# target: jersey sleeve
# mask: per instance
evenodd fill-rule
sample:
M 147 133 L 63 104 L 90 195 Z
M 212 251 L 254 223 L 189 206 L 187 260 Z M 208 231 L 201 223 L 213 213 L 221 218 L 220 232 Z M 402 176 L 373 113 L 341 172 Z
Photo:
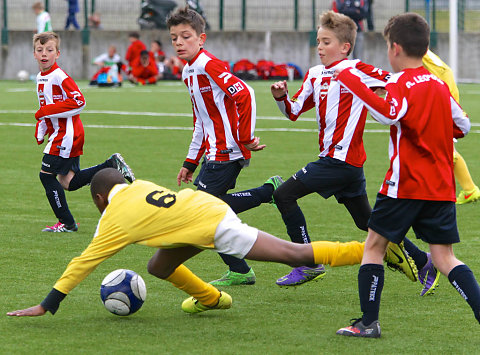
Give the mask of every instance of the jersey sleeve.
M 289 119 L 292 121 L 296 121 L 301 114 L 315 107 L 315 103 L 313 99 L 314 88 L 312 83 L 313 79 L 310 76 L 310 71 L 308 71 L 305 76 L 302 85 L 295 95 L 290 99 L 287 92 L 287 94 L 285 97 L 279 98 L 275 98 L 277 105 L 282 113 Z
M 67 97 L 64 101 L 58 101 L 53 104 L 43 106 L 36 112 L 35 117 L 38 121 L 48 117 L 51 118 L 58 118 L 75 116 L 81 112 L 85 106 L 85 98 L 72 78 L 68 77 L 62 81 L 61 86 Z
M 367 87 L 365 83 L 363 83 L 360 75 L 352 68 L 347 68 L 340 73 L 337 78 L 341 85 L 345 87 L 361 100 L 365 105 L 374 119 L 383 124 L 388 125 L 392 125 L 404 116 L 407 110 L 408 106 L 406 98 L 402 96 L 398 89 L 395 85 L 386 85 L 387 92 L 387 96 L 384 100 L 378 96 Z
M 370 88 L 384 88 L 388 80 L 391 76 L 390 72 L 381 69 L 368 64 L 362 62 L 358 62 L 355 66 L 355 72 L 360 78 L 363 83 Z
M 191 143 L 190 144 L 188 153 L 185 161 L 183 166 L 190 170 L 190 171 L 194 171 L 198 165 L 200 160 L 203 155 L 205 151 L 205 140 L 202 122 L 198 119 L 194 112 L 194 129 Z M 195 110 L 192 111 L 195 112 Z
M 55 284 L 53 288 L 64 294 L 67 294 L 89 275 L 103 261 L 112 256 L 130 244 L 127 238 L 127 234 L 123 229 L 107 220 L 103 216 L 100 220 L 93 240 L 80 256 L 73 258 L 62 275 Z
M 452 95 L 450 98 L 451 107 L 453 122 L 453 130 L 454 138 L 461 138 L 465 136 L 469 131 L 471 127 L 471 123 L 467 115 L 456 101 Z
M 245 145 L 253 142 L 254 138 L 254 133 L 256 121 L 256 104 L 253 90 L 244 82 L 230 72 L 226 67 L 224 63 L 219 60 L 210 60 L 205 67 L 206 72 L 225 94 L 234 101 L 237 109 L 239 120 L 238 124 L 239 142 Z

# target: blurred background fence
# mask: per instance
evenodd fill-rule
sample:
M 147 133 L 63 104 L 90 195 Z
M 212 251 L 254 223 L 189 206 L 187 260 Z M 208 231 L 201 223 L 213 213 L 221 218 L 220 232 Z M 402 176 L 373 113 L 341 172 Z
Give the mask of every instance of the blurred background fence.
M 238 31 L 309 31 L 316 28 L 319 13 L 331 8 L 332 0 L 196 0 L 189 0 L 195 3 L 199 3 L 205 14 L 211 30 Z M 88 17 L 95 13 L 101 20 L 101 28 L 107 30 L 140 30 L 138 19 L 142 10 L 142 2 L 151 3 L 155 2 L 162 3 L 162 0 L 79 0 L 80 11 L 77 15 L 77 20 L 83 28 L 88 22 Z M 381 31 L 389 18 L 393 15 L 406 11 L 412 11 L 417 12 L 426 17 L 433 29 L 439 32 L 448 32 L 448 0 L 374 0 L 372 4 L 376 31 Z M 35 30 L 35 16 L 31 8 L 35 0 L 2 0 L 1 12 L 2 30 Z M 461 31 L 470 32 L 480 32 L 480 0 L 458 0 L 459 14 L 459 27 Z M 68 12 L 68 1 L 62 0 L 42 0 L 51 16 L 54 30 L 63 30 Z M 187 1 L 171 0 L 166 2 L 171 2 L 181 6 Z

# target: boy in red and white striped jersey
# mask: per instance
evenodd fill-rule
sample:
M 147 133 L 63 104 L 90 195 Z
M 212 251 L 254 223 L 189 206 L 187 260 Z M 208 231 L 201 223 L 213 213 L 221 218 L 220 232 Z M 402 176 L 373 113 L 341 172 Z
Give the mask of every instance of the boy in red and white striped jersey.
M 366 184 L 363 168 L 366 156 L 363 144 L 363 134 L 367 112 L 362 102 L 331 78 L 337 68 L 355 67 L 363 83 L 371 89 L 384 87 L 390 73 L 356 60 L 347 59 L 355 44 L 357 26 L 353 20 L 346 16 L 332 11 L 326 11 L 320 17 L 320 24 L 317 35 L 317 49 L 322 64 L 310 68 L 299 91 L 290 99 L 286 81 L 280 81 L 272 84 L 271 91 L 281 112 L 293 122 L 303 113 L 315 107 L 319 132 L 320 155 L 317 161 L 311 162 L 297 172 L 276 190 L 273 196 L 287 228 L 288 233 L 292 241 L 298 243 L 311 243 L 305 219 L 296 200 L 312 193 L 317 193 L 326 199 L 334 195 L 338 202 L 345 205 L 359 229 L 367 231 L 367 225 L 371 210 L 366 191 Z M 325 271 L 323 265 L 309 265 L 295 268 L 288 274 L 278 279 L 276 284 L 282 287 L 295 286 L 323 277 Z M 411 243 L 405 243 L 405 250 L 412 255 L 419 256 L 426 262 L 428 256 Z M 410 263 L 404 262 L 402 269 L 412 281 L 417 281 L 416 272 Z M 390 245 L 391 250 L 398 254 L 406 251 L 400 246 Z M 405 261 L 410 259 L 404 255 Z
M 338 82 L 365 104 L 374 118 L 379 122 L 390 126 L 390 141 L 389 146 L 390 166 L 380 190 L 368 225 L 369 229 L 358 279 L 360 304 L 363 315 L 351 325 L 336 331 L 341 335 L 363 337 L 380 337 L 379 313 L 380 299 L 384 282 L 384 272 L 382 261 L 388 242 L 400 243 L 411 226 L 417 237 L 428 243 L 433 261 L 437 269 L 447 277 L 452 285 L 469 304 L 480 323 L 480 288 L 471 270 L 453 254 L 452 244 L 460 242 L 457 226 L 455 204 L 456 199 L 453 166 L 453 138 L 460 138 L 467 134 L 470 128 L 470 121 L 452 96 L 447 85 L 422 66 L 422 59 L 428 49 L 430 33 L 428 23 L 416 13 L 408 13 L 391 17 L 383 33 L 387 41 L 389 61 L 396 74 L 392 75 L 385 87 L 387 94 L 384 100 L 372 93 L 361 81 L 355 69 L 349 68 L 335 73 Z
M 55 225 L 46 227 L 43 231 L 50 232 L 70 232 L 77 231 L 78 227 L 69 209 L 63 189 L 72 191 L 88 184 L 96 172 L 107 167 L 118 168 L 129 182 L 134 180 L 134 175 L 119 153 L 115 153 L 103 163 L 80 171 L 79 156 L 83 154 L 84 130 L 79 114 L 85 106 L 85 100 L 74 80 L 65 73 L 56 63 L 59 56 L 60 37 L 54 32 L 45 32 L 35 35 L 33 39 L 34 57 L 38 63 L 40 71 L 37 77 L 37 93 L 40 107 L 35 116 L 37 121 L 35 135 L 38 144 L 43 144 L 45 135 L 49 136 L 44 152 L 40 174 L 40 179 L 45 189 L 46 195 L 58 221 Z
M 228 195 L 227 191 L 235 187 L 236 180 L 242 168 L 248 165 L 252 152 L 264 149 L 265 145 L 261 145 L 259 138 L 254 136 L 256 117 L 256 108 L 254 92 L 252 88 L 231 73 L 224 62 L 202 48 L 206 40 L 204 19 L 196 12 L 187 8 L 180 8 L 166 20 L 173 46 L 179 58 L 187 61 L 183 69 L 182 78 L 188 89 L 191 98 L 194 122 L 193 136 L 187 156 L 177 177 L 177 184 L 192 182 L 194 172 L 205 154 L 205 160 L 195 182 L 199 190 L 205 191 L 224 200 L 237 213 L 272 201 L 272 193 L 279 180 L 269 179 L 265 184 L 257 188 Z M 255 275 L 245 261 L 226 255 L 220 254 L 225 263 L 229 265 L 229 270 L 223 278 L 211 282 L 217 286 L 248 284 L 255 284 Z

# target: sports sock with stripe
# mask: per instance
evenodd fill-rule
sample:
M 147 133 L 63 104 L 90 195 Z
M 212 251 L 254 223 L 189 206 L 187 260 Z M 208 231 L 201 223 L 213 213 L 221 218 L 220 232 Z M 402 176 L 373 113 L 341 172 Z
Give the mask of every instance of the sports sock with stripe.
M 113 167 L 113 162 L 109 159 L 104 162 L 104 163 L 81 170 L 75 173 L 74 177 L 70 181 L 68 189 L 70 191 L 74 191 L 90 183 L 94 175 L 99 171 L 105 168 Z

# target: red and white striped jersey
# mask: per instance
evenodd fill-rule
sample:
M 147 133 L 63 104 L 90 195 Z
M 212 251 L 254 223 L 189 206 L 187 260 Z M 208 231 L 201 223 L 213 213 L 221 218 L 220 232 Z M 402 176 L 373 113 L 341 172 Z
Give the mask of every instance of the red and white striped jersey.
M 35 115 L 37 122 L 35 134 L 38 144 L 43 143 L 44 135 L 49 135 L 48 142 L 43 153 L 59 156 L 63 158 L 68 158 L 83 155 L 84 133 L 83 126 L 79 114 L 85 106 L 85 100 L 74 80 L 70 77 L 55 63 L 49 71 L 45 72 L 40 72 L 37 76 L 37 92 L 40 108 Z
M 301 114 L 315 107 L 319 133 L 320 157 L 326 156 L 340 160 L 357 167 L 361 167 L 366 159 L 366 155 L 363 144 L 363 134 L 367 112 L 362 102 L 331 78 L 336 70 L 351 67 L 355 67 L 364 84 L 372 88 L 384 87 L 390 73 L 361 62 L 357 60 L 344 59 L 329 66 L 320 65 L 310 68 L 305 77 L 302 85 L 298 92 L 291 99 L 287 96 L 276 100 L 278 106 L 284 115 L 292 121 L 296 121 Z
M 183 69 L 182 78 L 188 88 L 191 99 L 194 119 L 194 130 L 186 161 L 198 165 L 204 151 L 209 161 L 232 161 L 240 159 L 247 159 L 251 158 L 251 152 L 243 146 L 253 142 L 256 119 L 256 106 L 254 92 L 247 84 L 232 74 L 227 68 L 224 62 L 218 59 L 208 52 L 202 49 Z
M 451 95 L 447 85 L 423 67 L 407 69 L 392 76 L 386 84 L 387 95 L 385 100 L 378 97 L 360 83 L 360 78 L 348 70 L 343 71 L 338 78 L 342 85 L 349 89 L 364 102 L 373 117 L 379 122 L 390 126 L 390 139 L 389 146 L 390 166 L 379 193 L 395 198 L 443 201 L 456 201 L 453 165 L 453 138 L 460 138 L 467 134 L 470 128 L 470 122 L 467 116 L 463 114 L 462 109 Z

